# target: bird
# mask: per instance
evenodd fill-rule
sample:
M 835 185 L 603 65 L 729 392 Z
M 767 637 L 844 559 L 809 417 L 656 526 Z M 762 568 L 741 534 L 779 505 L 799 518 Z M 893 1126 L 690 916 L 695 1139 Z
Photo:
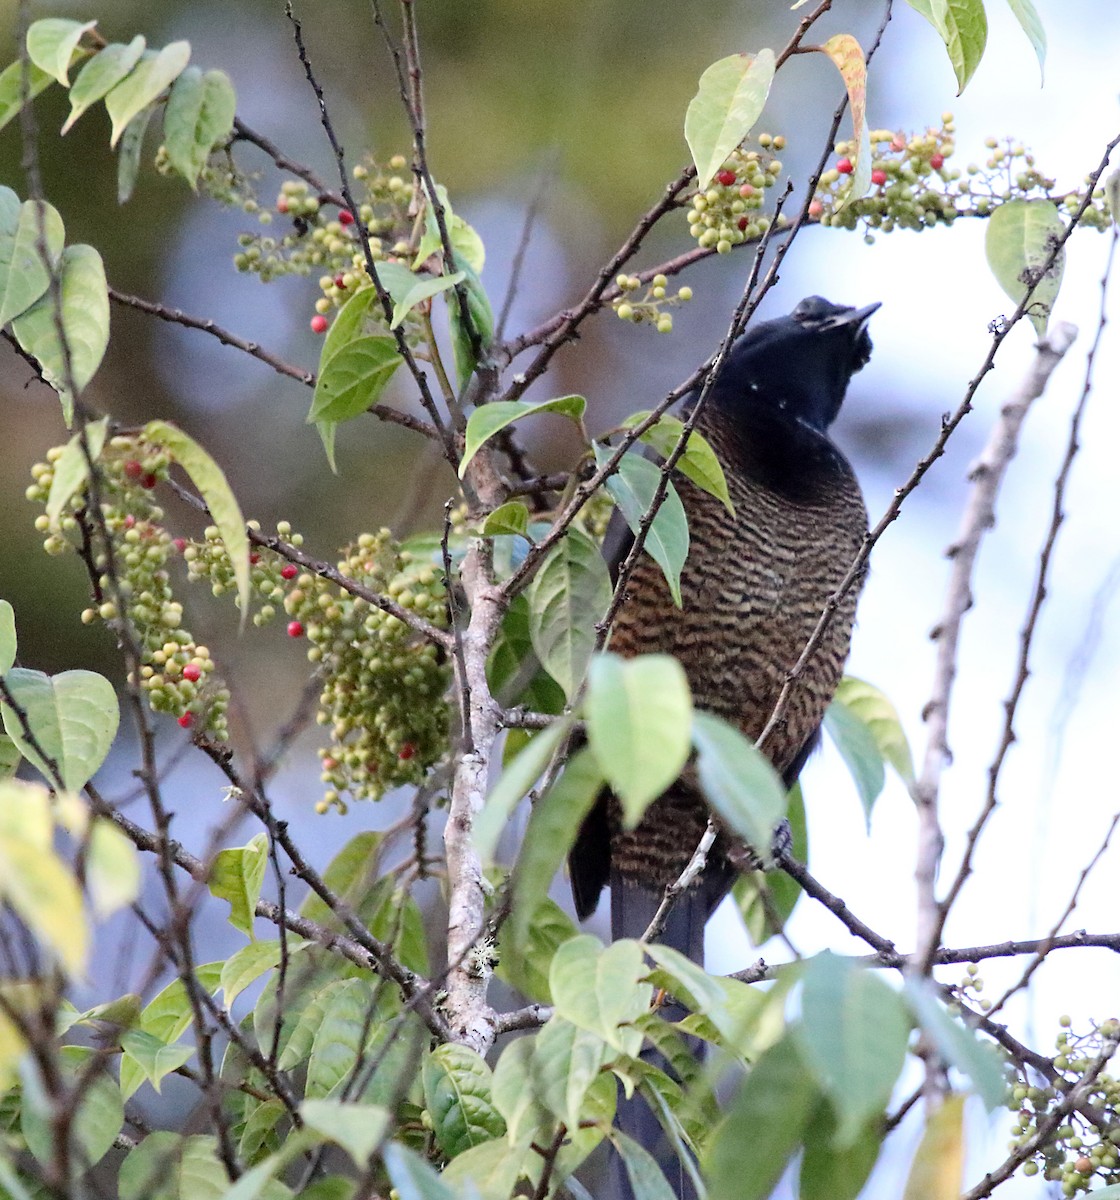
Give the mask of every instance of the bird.
M 688 678 L 695 706 L 721 716 L 755 742 L 771 716 L 789 673 L 856 557 L 869 525 L 860 486 L 847 460 L 828 435 L 854 374 L 868 363 L 872 348 L 866 325 L 879 303 L 856 309 L 811 295 L 783 317 L 753 324 L 733 345 L 710 385 L 694 428 L 709 442 L 723 469 L 734 511 L 678 473 L 673 478 L 687 516 L 691 546 L 680 577 L 681 606 L 675 605 L 659 566 L 645 553 L 636 562 L 610 633 L 609 649 L 626 657 L 660 652 L 678 658 Z M 577 916 L 587 919 L 610 884 L 612 939 L 642 937 L 669 886 L 680 877 L 705 831 L 710 814 L 693 769 L 689 767 L 650 807 L 636 828 L 625 829 L 618 802 L 609 791 L 600 795 L 577 835 L 568 859 Z M 815 744 L 847 658 L 861 576 L 839 601 L 821 640 L 793 687 L 786 712 L 761 748 L 788 787 L 792 786 Z M 704 925 L 733 883 L 738 871 L 728 858 L 729 839 L 721 832 L 700 878 L 671 909 L 658 940 L 703 965 Z M 634 538 L 616 510 L 602 547 L 614 580 Z M 649 1110 L 627 1119 L 624 1105 L 619 1124 L 653 1151 L 648 1141 L 661 1133 Z M 681 1171 L 673 1184 L 681 1197 L 692 1194 L 688 1177 Z M 662 1165 L 676 1156 L 670 1151 L 654 1155 Z M 699 399 L 696 391 L 684 403 L 686 414 Z M 623 1178 L 617 1190 L 625 1197 L 630 1189 Z

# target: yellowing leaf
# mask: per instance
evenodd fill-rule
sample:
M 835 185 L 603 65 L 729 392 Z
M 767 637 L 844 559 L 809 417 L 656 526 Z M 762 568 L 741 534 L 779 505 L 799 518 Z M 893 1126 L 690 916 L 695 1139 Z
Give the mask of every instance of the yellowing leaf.
M 865 194 L 871 182 L 871 150 L 869 133 L 866 122 L 866 93 L 867 79 L 865 58 L 859 42 L 852 35 L 838 34 L 829 39 L 821 48 L 836 65 L 843 79 L 848 93 L 849 105 L 853 122 L 853 144 L 856 150 L 850 155 L 853 167 L 840 208 Z
M 903 1200 L 958 1200 L 961 1191 L 963 1160 L 963 1112 L 965 1096 L 953 1095 L 948 1098 L 928 1120 L 921 1142 L 916 1153 L 903 1195 Z
M 89 939 L 80 890 L 71 870 L 54 852 L 15 837 L 0 834 L 0 898 L 9 905 L 44 948 L 53 954 L 69 974 L 82 974 L 86 964 Z
M 96 818 L 92 825 L 86 856 L 86 880 L 96 916 L 103 919 L 134 901 L 138 897 L 140 888 L 140 869 L 135 845 L 107 818 Z

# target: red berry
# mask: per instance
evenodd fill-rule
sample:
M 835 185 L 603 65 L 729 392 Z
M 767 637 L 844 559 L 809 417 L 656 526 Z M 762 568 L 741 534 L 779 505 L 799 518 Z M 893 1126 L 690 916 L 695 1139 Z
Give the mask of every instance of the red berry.
M 301 622 L 297 620 L 293 620 L 288 624 L 287 629 L 288 637 L 297 638 L 303 635 L 304 628 Z
M 316 313 L 311 319 L 311 333 L 327 333 L 327 318 L 321 313 Z
M 184 666 L 182 673 L 183 678 L 191 682 L 197 682 L 201 676 L 201 670 L 197 663 L 192 662 Z
M 887 182 L 887 177 L 886 172 L 881 169 L 876 169 L 871 172 L 871 181 L 873 185 L 882 186 Z
M 353 224 L 355 220 L 353 213 L 346 209 L 341 209 L 338 215 L 339 223 L 344 226 L 348 226 Z
M 753 185 L 749 183 L 745 183 L 740 186 L 739 191 L 740 196 L 744 198 L 748 198 L 754 195 L 755 189 Z
M 745 231 L 750 223 L 749 219 L 744 216 L 738 219 L 738 227 L 741 231 Z
M 896 134 L 892 139 L 890 146 L 892 151 L 899 152 L 906 148 L 906 142 L 904 137 L 900 134 Z
M 255 565 L 259 563 L 261 557 L 259 553 L 254 552 L 250 553 L 249 560 L 251 565 Z
M 930 161 L 930 165 L 933 169 L 938 170 L 944 165 L 944 156 L 938 153 L 931 156 Z
M 344 277 L 341 273 L 335 276 L 334 281 L 335 286 L 341 289 L 345 287 Z
M 398 758 L 406 761 L 415 756 L 416 748 L 411 742 L 406 742 L 400 747 Z
M 288 212 L 288 198 L 284 195 L 280 195 L 277 200 L 276 205 L 276 210 L 282 214 Z
M 839 159 L 836 166 L 837 171 L 842 174 L 850 174 L 853 170 L 853 165 L 850 159 L 846 157 Z
M 123 470 L 126 477 L 132 480 L 137 480 L 145 473 L 142 464 L 133 458 L 125 462 L 123 466 Z
M 124 526 L 126 529 L 130 529 L 134 527 L 136 523 L 135 515 L 131 514 L 127 514 L 124 520 Z
M 719 183 L 724 186 L 732 186 L 736 181 L 737 177 L 735 172 L 731 170 L 723 170 L 718 173 L 717 178 Z
M 280 574 L 283 579 L 288 580 L 295 578 L 299 570 L 295 564 L 287 563 L 281 570 Z
M 193 715 L 189 712 L 184 712 L 177 720 L 178 725 L 185 729 L 190 728 L 193 723 Z
M 823 212 L 823 205 L 821 201 L 813 199 L 808 208 L 808 216 L 814 219 L 819 218 Z
M 185 538 L 178 537 L 173 540 L 173 544 L 177 552 L 181 553 L 185 550 L 187 543 Z
M 155 487 L 157 480 L 156 474 L 152 472 L 148 472 L 141 477 L 140 482 L 143 489 L 150 490 Z

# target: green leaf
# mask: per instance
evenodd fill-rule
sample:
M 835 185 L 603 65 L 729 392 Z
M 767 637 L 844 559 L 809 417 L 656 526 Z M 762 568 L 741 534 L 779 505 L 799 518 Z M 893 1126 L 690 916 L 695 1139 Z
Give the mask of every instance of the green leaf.
M 828 39 L 820 48 L 834 62 L 844 81 L 848 94 L 849 107 L 853 123 L 852 143 L 856 148 L 851 157 L 853 167 L 844 191 L 842 201 L 837 207 L 837 212 L 850 203 L 863 197 L 871 184 L 872 154 L 869 132 L 866 121 L 867 68 L 862 48 L 856 38 L 849 34 L 838 34 Z
M 378 399 L 402 361 L 394 339 L 386 335 L 368 335 L 348 342 L 322 366 L 316 382 L 312 404 L 307 419 L 308 423 L 321 422 L 340 422 L 352 419 L 367 411 Z
M 910 748 L 897 710 L 883 692 L 872 684 L 852 676 L 845 676 L 840 682 L 833 701 L 844 706 L 865 724 L 874 740 L 883 759 L 893 767 L 904 783 L 910 786 L 914 780 L 914 770 Z
M 132 841 L 107 818 L 94 818 L 90 827 L 85 866 L 85 880 L 96 917 L 102 920 L 136 900 L 140 891 L 140 869 L 136 848 Z
M 323 874 L 323 880 L 329 891 L 365 924 L 371 919 L 380 900 L 370 904 L 378 879 L 383 835 L 378 831 L 366 830 L 355 835 L 333 858 Z M 336 917 L 317 893 L 310 892 L 299 907 L 300 915 L 332 928 L 341 928 Z
M 574 699 L 581 686 L 596 644 L 596 623 L 604 617 L 609 607 L 613 591 L 608 568 L 597 544 L 579 529 L 572 527 L 548 554 L 531 581 L 527 594 L 529 606 L 529 632 L 533 648 L 542 665 L 563 689 L 569 701 Z
M 527 506 L 519 501 L 509 501 L 499 506 L 487 515 L 482 526 L 482 533 L 486 536 L 512 535 L 524 537 L 528 541 L 529 512 Z
M 703 490 L 720 500 L 733 516 L 735 510 L 730 498 L 724 471 L 709 443 L 694 429 L 689 435 L 685 450 L 674 467 Z M 640 440 L 655 449 L 666 460 L 679 440 L 685 424 L 678 418 L 669 414 L 663 414 L 657 423 L 640 435 Z M 629 428 L 640 423 L 650 415 L 649 410 L 643 410 L 628 417 L 622 426 Z
M 803 977 L 801 1020 L 795 1037 L 806 1063 L 831 1103 L 838 1121 L 834 1143 L 842 1148 L 852 1146 L 870 1119 L 884 1111 L 905 1060 L 911 1024 L 901 997 L 871 971 L 826 950 L 809 961 Z
M 743 1033 L 741 1017 L 732 1010 L 727 1001 L 727 994 L 720 982 L 683 954 L 669 946 L 650 942 L 645 948 L 648 955 L 660 968 L 655 984 L 666 989 L 695 1013 L 706 1017 L 730 1045 Z
M 395 302 L 390 329 L 395 329 L 401 325 L 410 311 L 424 301 L 441 292 L 453 287 L 465 277 L 463 272 L 459 271 L 451 275 L 433 278 L 429 276 L 414 276 L 413 286 L 403 297 Z
M 219 532 L 233 569 L 242 621 L 247 615 L 250 597 L 249 541 L 244 520 L 236 498 L 222 470 L 205 449 L 179 428 L 167 422 L 157 420 L 148 423 L 143 431 L 146 440 L 165 449 L 184 470 L 200 493 Z
M 661 566 L 675 605 L 681 607 L 680 574 L 689 550 L 689 532 L 686 514 L 675 488 L 669 483 L 660 506 L 645 538 L 643 549 Z M 637 535 L 644 517 L 651 507 L 662 470 L 637 453 L 629 452 L 622 457 L 616 473 L 605 480 L 605 485 L 633 532 Z M 593 443 L 597 466 L 602 468 L 614 453 L 607 447 Z
M 684 133 L 697 170 L 697 187 L 704 190 L 728 156 L 743 140 L 757 121 L 767 99 L 775 69 L 775 57 L 770 49 L 762 49 L 754 56 L 743 53 L 731 55 L 712 64 L 702 74 L 697 92 L 689 104 L 684 122 Z
M 54 465 L 52 481 L 45 510 L 52 526 L 56 526 L 66 506 L 75 493 L 84 487 L 89 476 L 88 463 L 83 447 L 83 433 L 79 432 L 72 437 Z M 99 458 L 106 438 L 109 417 L 104 417 L 86 425 L 84 429 L 84 438 L 88 445 L 90 457 L 95 461 Z
M 983 55 L 987 37 L 987 21 L 983 0 L 907 0 L 908 4 L 932 25 L 945 45 L 958 83 L 958 95 L 965 89 Z
M 462 269 L 465 276 L 467 307 L 472 327 L 478 335 L 481 346 L 485 351 L 494 334 L 494 317 L 487 294 L 478 275 L 466 261 L 461 261 L 456 264 Z M 477 365 L 475 351 L 469 332 L 462 319 L 457 293 L 446 293 L 446 298 L 453 353 L 457 379 L 460 387 L 464 387 Z
M 537 1133 L 550 1120 L 538 1097 L 534 1085 L 533 1062 L 536 1039 L 529 1037 L 508 1041 L 495 1066 L 492 1083 L 492 1096 L 495 1106 L 506 1122 L 508 1138 L 511 1144 L 517 1145 L 531 1141 Z
M 601 654 L 591 662 L 585 710 L 589 743 L 603 772 L 621 803 L 626 827 L 635 827 L 651 803 L 678 777 L 690 754 L 693 713 L 687 678 L 679 661 L 668 655 L 646 655 L 627 660 L 612 654 Z
M 804 1140 L 805 1145 L 799 1177 L 799 1200 L 857 1200 L 878 1159 L 883 1136 L 881 1119 L 877 1118 L 867 1124 L 850 1145 L 841 1146 L 834 1144 L 837 1122 L 831 1104 L 823 1103 L 818 1107 L 806 1132 Z
M 236 94 L 228 76 L 223 71 L 211 70 L 203 74 L 198 68 L 186 67 L 174 82 L 169 93 L 163 120 L 164 141 L 171 164 L 196 191 L 197 179 L 214 146 L 225 141 L 232 130 L 236 109 Z
M 424 1059 L 422 1077 L 426 1109 L 431 1117 L 436 1141 L 447 1158 L 453 1158 L 468 1149 L 504 1136 L 506 1129 L 505 1120 L 494 1106 L 492 1095 L 492 1073 L 480 1055 L 465 1046 L 449 1043 L 438 1047 Z
M 481 446 L 502 429 L 524 417 L 547 412 L 558 413 L 581 425 L 586 405 L 585 398 L 576 394 L 562 397 L 534 404 L 522 401 L 498 401 L 476 408 L 471 414 L 466 427 L 464 453 L 459 468 L 459 477 L 463 478 L 468 465 Z
M 961 1193 L 964 1157 L 963 1133 L 964 1095 L 951 1095 L 927 1119 L 925 1131 L 916 1152 L 903 1194 L 903 1200 L 957 1200 Z M 1097 1198 L 1104 1197 L 1115 1189 L 1107 1188 L 1092 1193 Z
M 126 127 L 133 117 L 159 97 L 164 90 L 178 77 L 188 64 L 191 51 L 189 42 L 184 40 L 171 43 L 158 52 L 146 51 L 132 72 L 108 92 L 105 102 L 112 124 L 110 147 L 115 147 Z
M 13 776 L 22 758 L 18 748 L 12 740 L 4 734 L 0 734 L 0 783 Z
M 24 94 L 24 63 L 18 60 L 0 72 L 0 130 L 22 110 Z M 28 83 L 27 90 L 27 98 L 29 102 L 41 93 L 55 81 L 51 75 L 43 71 L 32 63 L 28 63 L 26 74 Z
M 669 1184 L 653 1156 L 641 1145 L 620 1130 L 613 1130 L 609 1136 L 624 1162 L 634 1200 L 676 1200 L 676 1193 Z
M 551 1004 L 552 997 L 549 982 L 552 961 L 558 948 L 577 935 L 578 931 L 571 918 L 551 899 L 545 898 L 532 912 L 526 944 L 515 951 L 504 952 L 510 924 L 504 925 L 499 936 L 499 961 L 496 971 L 498 977 L 530 1000 Z
M 603 786 L 604 777 L 593 754 L 585 746 L 568 760 L 560 777 L 533 807 L 513 877 L 511 917 L 507 925 L 513 953 L 523 954 L 538 912 L 553 879 L 566 858 L 585 817 L 590 810 Z
M 129 122 L 122 135 L 118 151 L 117 196 L 119 205 L 127 203 L 133 193 L 141 164 L 141 159 L 145 134 L 158 105 L 154 103 L 139 111 Z
M 873 807 L 885 784 L 885 770 L 882 756 L 870 729 L 850 708 L 834 700 L 826 711 L 823 724 L 844 760 L 855 784 L 864 812 L 868 831 Z
M 121 1035 L 121 1051 L 136 1065 L 158 1093 L 161 1089 L 162 1079 L 190 1060 L 194 1053 L 193 1046 L 178 1044 L 169 1045 L 143 1030 L 128 1030 Z
M 28 55 L 32 62 L 55 79 L 65 87 L 69 87 L 69 69 L 82 36 L 96 26 L 96 20 L 84 24 L 71 20 L 59 18 L 48 18 L 36 21 L 28 28 L 26 40 Z
M 221 850 L 215 857 L 207 882 L 211 894 L 230 903 L 229 923 L 252 939 L 254 935 L 255 908 L 259 900 L 268 858 L 268 836 L 263 832 L 256 835 L 245 847 Z
M 69 390 L 70 384 L 81 393 L 100 366 L 109 340 L 109 306 L 107 285 L 101 256 L 92 246 L 71 244 L 63 250 L 60 261 L 61 318 L 69 356 L 69 373 L 59 336 L 53 298 L 49 291 L 13 321 L 12 330 L 22 348 L 38 360 L 48 383 L 59 392 L 68 426 L 71 420 L 73 399 Z
M 623 1053 L 635 1058 L 641 1047 L 643 1036 L 632 1024 L 648 1010 L 652 995 L 652 988 L 641 980 L 646 973 L 643 959 L 643 947 L 633 939 L 618 940 L 605 949 L 596 937 L 580 934 L 561 945 L 553 958 L 549 980 L 556 1013 L 582 1028 L 598 1036 Z
M 474 824 L 473 839 L 476 852 L 484 863 L 491 862 L 501 832 L 518 804 L 541 774 L 570 730 L 571 720 L 561 719 L 536 735 L 503 772 L 489 793 L 484 806 Z
M 232 1186 L 219 1156 L 216 1138 L 210 1135 L 195 1135 L 187 1137 L 166 1131 L 156 1131 L 147 1135 L 125 1158 L 119 1173 L 119 1200 L 231 1200 L 236 1193 L 243 1200 L 264 1194 L 272 1199 L 291 1194 L 265 1175 L 266 1187 L 258 1186 L 261 1177 L 254 1174 L 256 1168 L 242 1176 L 238 1184 Z M 306 1138 L 297 1134 L 289 1138 L 289 1144 L 301 1151 L 307 1147 Z M 252 1190 L 242 1187 L 247 1178 Z
M 399 1200 L 456 1200 L 455 1195 L 427 1163 L 401 1144 L 392 1142 L 383 1147 L 382 1157 L 391 1182 L 399 1195 Z
M 993 1043 L 980 1038 L 977 1033 L 948 1013 L 929 980 L 916 980 L 907 976 L 905 980 L 906 995 L 916 1019 L 947 1062 L 970 1078 L 974 1089 L 990 1112 L 1001 1106 L 1006 1094 L 1001 1054 Z
M 192 1023 L 193 1014 L 184 983 L 181 979 L 176 979 L 161 991 L 145 1008 L 141 1017 L 141 1028 L 168 1044 L 177 1040 Z M 213 962 L 197 965 L 193 974 L 199 986 L 210 995 L 220 987 L 224 962 Z
M 370 932 L 384 942 L 391 944 L 398 959 L 405 967 L 421 975 L 427 975 L 430 969 L 424 920 L 416 901 L 404 889 L 386 886 L 382 900 L 369 924 Z M 387 884 L 392 882 L 391 877 L 382 882 Z
M 711 713 L 695 712 L 692 737 L 697 753 L 698 776 L 706 798 L 730 831 L 743 839 L 764 857 L 769 852 L 774 829 L 786 812 L 787 792 L 768 759 L 736 729 L 721 718 Z
M 70 1153 L 69 1162 L 76 1178 L 100 1161 L 112 1146 L 123 1124 L 124 1112 L 120 1088 L 102 1071 L 98 1071 L 92 1080 L 82 1088 L 76 1112 L 72 1113 L 69 1128 Z M 49 1115 L 25 1100 L 21 1113 L 21 1131 L 26 1139 L 28 1148 L 41 1165 L 50 1166 L 58 1164 L 58 1149 L 55 1143 L 55 1131 Z M 64 1074 L 69 1085 L 77 1084 L 79 1069 L 87 1065 L 93 1052 L 87 1048 L 68 1047 L 63 1050 Z
M 1044 336 L 1050 315 L 1061 285 L 1065 262 L 1064 247 L 1045 271 L 1044 267 L 1058 241 L 1065 232 L 1065 226 L 1055 204 L 1046 200 L 1013 200 L 1000 205 L 989 218 L 985 241 L 988 263 L 1000 286 L 1016 305 L 1022 302 L 1031 284 L 1035 285 L 1027 313 L 1039 336 Z
M 4 326 L 29 308 L 47 293 L 50 283 L 49 269 L 40 252 L 40 243 L 45 243 L 51 265 L 57 265 L 64 249 L 65 232 L 62 220 L 56 209 L 45 202 L 26 201 L 21 205 L 15 192 L 6 187 L 0 187 L 0 326 Z
M 801 885 L 783 871 L 771 872 L 757 870 L 742 874 L 733 886 L 733 896 L 751 940 L 758 947 L 784 928 L 802 893 Z M 792 838 L 790 852 L 800 863 L 809 861 L 808 829 L 801 785 L 799 780 L 788 793 L 786 818 L 790 826 Z
M 107 93 L 127 76 L 138 63 L 146 47 L 146 39 L 141 35 L 136 35 L 129 44 L 114 43 L 107 46 L 97 53 L 83 68 L 70 89 L 70 113 L 60 132 L 64 135 L 92 104 L 103 98 Z
M 755 1064 L 728 1111 L 726 1119 L 715 1130 L 704 1155 L 710 1200 L 762 1200 L 770 1195 L 798 1146 L 821 1097 L 812 1074 L 806 1068 L 788 1036 L 769 1049 Z
M 362 1041 L 367 1031 L 367 1019 L 371 1003 L 370 987 L 362 979 L 347 979 L 328 984 L 322 991 L 322 1020 L 316 1033 L 308 1065 L 305 1096 L 318 1098 L 329 1096 L 349 1078 L 362 1047 Z
M 556 1015 L 547 1022 L 534 1040 L 532 1072 L 537 1093 L 543 1104 L 572 1130 L 579 1128 L 584 1100 L 609 1053 L 609 1047 L 600 1034 L 591 1032 Z
M 385 1136 L 390 1124 L 390 1114 L 383 1108 L 377 1105 L 325 1099 L 309 1099 L 300 1104 L 300 1113 L 307 1125 L 321 1135 L 346 1150 L 359 1168 L 365 1168 Z
M 22 711 L 39 748 L 59 770 L 61 786 L 70 791 L 79 791 L 104 762 L 115 736 L 119 722 L 119 709 L 113 686 L 102 676 L 83 670 L 67 671 L 53 677 L 20 667 L 6 673 L 5 680 L 14 702 Z M 16 712 L 6 705 L 0 704 L 5 730 L 28 760 L 53 783 L 53 773 L 34 748 L 24 739 L 22 722 Z
M 1047 47 L 1047 38 L 1045 29 L 1032 0 L 1008 0 L 1008 4 L 1035 51 L 1039 63 L 1040 73 L 1040 84 L 1044 84 L 1044 70 Z
M 457 1196 L 469 1196 L 474 1200 L 507 1200 L 516 1193 L 515 1189 L 519 1179 L 534 1159 L 540 1163 L 540 1158 L 529 1145 L 522 1142 L 515 1146 L 505 1137 L 466 1150 L 446 1165 L 440 1173 L 441 1180 L 455 1190 Z
M 15 661 L 17 650 L 17 638 L 15 626 L 14 610 L 10 602 L 0 599 L 0 675 L 4 674 L 11 669 Z
M 264 973 L 278 966 L 282 958 L 279 940 L 272 939 L 264 941 L 254 941 L 242 947 L 222 964 L 220 983 L 227 1011 L 231 1009 L 236 997 Z M 289 953 L 296 948 L 292 943 L 293 935 L 289 934 Z

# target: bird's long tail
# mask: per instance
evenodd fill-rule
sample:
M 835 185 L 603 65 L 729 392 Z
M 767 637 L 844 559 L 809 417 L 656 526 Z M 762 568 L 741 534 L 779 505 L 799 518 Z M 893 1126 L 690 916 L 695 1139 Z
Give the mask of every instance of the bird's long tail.
M 689 1173 L 644 1097 L 636 1092 L 630 1100 L 620 1099 L 617 1123 L 619 1129 L 652 1154 L 676 1195 L 682 1200 L 695 1200 L 696 1192 Z M 727 885 L 722 877 L 709 879 L 678 898 L 656 940 L 688 956 L 693 962 L 702 965 L 704 960 L 704 928 L 712 910 L 726 892 Z M 643 937 L 664 898 L 664 890 L 627 882 L 612 871 L 611 884 L 612 939 Z M 613 1193 L 616 1200 L 633 1200 L 634 1194 L 622 1159 L 616 1154 L 612 1159 Z M 673 1072 L 661 1053 L 648 1046 L 640 1053 L 643 1060 L 664 1071 Z M 660 1009 L 661 1016 L 669 1022 L 680 1020 L 688 1013 L 682 1005 L 671 1001 Z

